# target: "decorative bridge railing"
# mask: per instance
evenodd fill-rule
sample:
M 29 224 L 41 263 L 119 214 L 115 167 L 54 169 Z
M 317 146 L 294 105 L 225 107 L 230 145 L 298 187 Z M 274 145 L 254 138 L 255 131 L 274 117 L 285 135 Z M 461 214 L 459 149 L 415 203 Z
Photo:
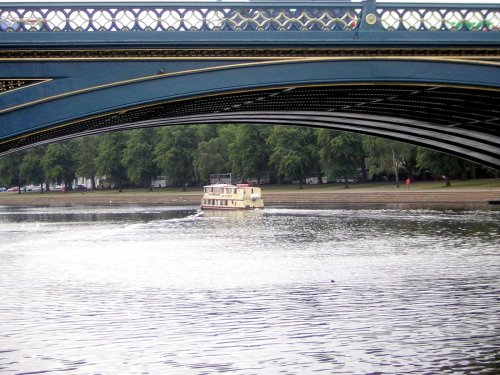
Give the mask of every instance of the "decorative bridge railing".
M 367 26 L 377 25 L 381 30 L 394 31 L 452 31 L 471 32 L 475 31 L 492 32 L 500 32 L 500 9 L 499 5 L 449 4 L 408 4 L 376 3 L 372 0 L 368 0 L 362 3 L 338 2 L 262 2 L 228 3 L 224 2 L 210 3 L 74 3 L 45 4 L 35 3 L 18 4 L 10 3 L 0 4 L 0 32 L 141 32 L 198 31 L 223 32 L 266 31 L 333 31 L 338 32 L 355 31 Z

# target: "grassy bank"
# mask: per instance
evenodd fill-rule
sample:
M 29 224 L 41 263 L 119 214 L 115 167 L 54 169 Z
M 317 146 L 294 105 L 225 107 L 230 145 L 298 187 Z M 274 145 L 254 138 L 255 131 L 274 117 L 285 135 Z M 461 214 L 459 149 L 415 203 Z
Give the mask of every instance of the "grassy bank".
M 340 203 L 344 204 L 407 203 L 482 203 L 500 199 L 500 179 L 489 179 L 487 180 L 452 181 L 452 186 L 447 188 L 442 181 L 434 182 L 422 182 L 412 183 L 408 189 L 403 182 L 398 189 L 394 183 L 373 183 L 353 184 L 346 188 L 341 184 L 305 185 L 303 189 L 299 189 L 297 185 L 273 186 L 263 186 L 264 199 L 267 206 L 288 204 L 315 205 Z M 149 192 L 144 189 L 127 189 L 122 192 L 114 190 L 100 190 L 92 192 L 88 191 L 84 192 L 78 191 L 63 193 L 59 192 L 31 193 L 0 193 L 0 205 L 19 206 L 109 205 L 130 204 L 175 205 L 199 205 L 203 189 L 199 187 L 183 190 L 176 188 L 162 188 Z
M 451 181 L 451 187 L 446 187 L 443 181 L 412 182 L 408 190 L 412 191 L 418 191 L 441 190 L 451 191 L 468 189 L 479 190 L 500 189 L 500 179 L 479 179 L 475 180 L 455 180 Z M 316 185 L 303 185 L 303 191 L 335 191 L 344 190 L 363 191 L 367 192 L 374 191 L 382 191 L 407 190 L 404 180 L 402 181 L 397 188 L 395 182 L 380 182 L 358 183 L 350 183 L 346 189 L 344 184 L 339 183 Z M 275 191 L 279 192 L 294 191 L 298 190 L 298 185 L 271 185 L 263 187 L 268 191 L 271 192 Z

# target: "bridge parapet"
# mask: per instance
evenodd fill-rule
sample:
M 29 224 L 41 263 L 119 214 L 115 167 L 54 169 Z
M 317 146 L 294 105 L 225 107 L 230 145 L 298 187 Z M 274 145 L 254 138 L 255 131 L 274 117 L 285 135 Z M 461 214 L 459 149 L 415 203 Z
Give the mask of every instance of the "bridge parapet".
M 473 32 L 477 31 L 488 32 L 500 31 L 500 9 L 498 5 L 464 4 L 420 4 L 416 5 L 408 4 L 380 4 L 377 8 L 377 14 L 384 30 L 391 31 L 452 31 Z
M 321 30 L 336 31 L 353 30 L 358 27 L 362 9 L 361 4 L 339 3 L 333 5 L 308 3 L 273 4 L 247 3 L 181 3 L 131 4 L 94 4 L 48 5 L 39 5 L 31 4 L 22 8 L 18 5 L 3 6 L 0 15 L 1 31 L 21 32 L 26 31 L 76 32 L 109 31 L 117 32 L 186 31 L 313 31 Z
M 474 31 L 495 32 L 500 31 L 500 9 L 495 4 L 408 4 L 376 3 L 371 0 L 362 3 L 340 2 L 274 2 L 231 3 L 227 2 L 207 3 L 193 2 L 169 3 L 54 3 L 50 4 L 30 3 L 5 3 L 0 5 L 0 32 L 171 32 L 176 31 L 193 32 L 298 31 L 315 32 L 320 31 L 351 32 L 375 27 L 387 31 L 455 31 L 470 32 Z

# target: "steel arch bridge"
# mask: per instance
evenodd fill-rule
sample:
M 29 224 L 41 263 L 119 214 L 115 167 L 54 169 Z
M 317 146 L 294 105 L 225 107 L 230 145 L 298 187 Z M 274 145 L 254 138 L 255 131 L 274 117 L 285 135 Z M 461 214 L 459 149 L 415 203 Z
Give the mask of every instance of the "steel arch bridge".
M 119 129 L 182 124 L 236 123 L 306 125 L 370 134 L 429 147 L 500 169 L 500 6 L 484 4 L 386 4 L 368 0 L 364 2 L 284 2 L 280 1 L 189 3 L 104 3 L 0 4 L 0 154 L 62 139 Z

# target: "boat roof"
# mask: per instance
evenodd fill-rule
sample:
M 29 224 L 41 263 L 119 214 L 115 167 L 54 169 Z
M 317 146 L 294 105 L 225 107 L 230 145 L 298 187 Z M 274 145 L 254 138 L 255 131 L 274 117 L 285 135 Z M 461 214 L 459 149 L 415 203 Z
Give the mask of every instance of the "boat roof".
M 204 187 L 236 187 L 235 185 L 229 184 L 213 184 L 209 185 L 205 185 Z

